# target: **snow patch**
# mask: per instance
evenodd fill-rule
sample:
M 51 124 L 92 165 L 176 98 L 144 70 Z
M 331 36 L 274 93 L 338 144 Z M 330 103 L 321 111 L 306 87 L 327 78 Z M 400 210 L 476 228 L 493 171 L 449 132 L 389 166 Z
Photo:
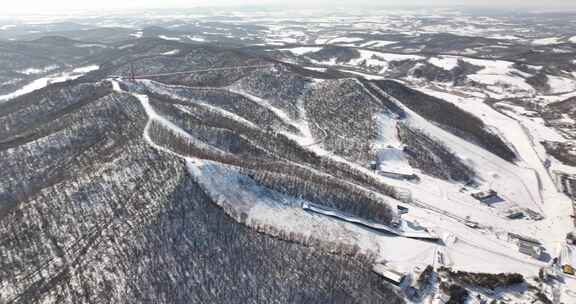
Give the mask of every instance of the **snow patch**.
M 179 41 L 183 38 L 177 37 L 171 37 L 163 35 L 159 35 L 158 37 L 165 40 L 174 41 Z
M 352 43 L 361 41 L 365 40 L 362 38 L 344 37 L 340 37 L 329 41 L 329 43 L 333 44 L 346 43 Z
M 117 49 L 121 50 L 132 47 L 135 45 L 133 44 L 128 44 L 124 45 L 117 47 Z
M 49 72 L 58 68 L 59 67 L 55 65 L 51 65 L 46 67 L 40 68 L 29 68 L 25 70 L 19 71 L 17 72 L 22 74 L 31 75 L 41 74 L 44 73 Z
M 8 29 L 16 27 L 16 25 L 2 25 L 4 26 L 0 26 L 0 30 L 8 30 Z
M 192 41 L 201 42 L 205 42 L 206 40 L 206 39 L 200 36 L 196 36 L 188 35 L 185 37 Z
M 82 74 L 97 70 L 100 68 L 98 65 L 89 65 L 91 66 L 87 66 L 76 68 L 72 71 L 72 74 Z
M 76 44 L 73 46 L 80 48 L 91 48 L 95 47 L 100 48 L 107 48 L 107 46 L 102 44 Z
M 551 91 L 551 93 L 555 94 L 572 92 L 576 90 L 576 81 L 572 79 L 561 77 L 548 75 L 548 83 L 550 87 Z
M 8 100 L 34 91 L 45 87 L 49 85 L 54 83 L 58 83 L 76 79 L 84 75 L 85 73 L 99 69 L 99 66 L 93 65 L 89 66 L 77 68 L 69 72 L 60 73 L 58 74 L 38 79 L 26 85 L 20 89 L 12 93 L 0 96 L 0 100 Z
M 132 36 L 138 39 L 141 38 L 142 38 L 143 34 L 143 32 L 141 31 L 137 31 L 139 32 L 131 33 L 130 36 Z
M 548 37 L 550 38 L 545 38 L 537 39 L 532 41 L 532 44 L 537 45 L 546 45 L 557 44 L 561 43 L 561 39 L 563 38 L 555 37 Z
M 309 53 L 317 52 L 321 50 L 323 48 L 321 47 L 295 47 L 297 48 L 292 48 L 278 49 L 281 51 L 289 51 L 298 56 L 303 55 Z
M 393 44 L 398 43 L 395 41 L 389 41 L 376 40 L 372 41 L 366 42 L 360 45 L 362 47 L 371 48 L 375 48 L 384 47 Z
M 456 57 L 441 56 L 439 57 L 433 57 L 428 60 L 430 64 L 434 65 L 445 70 L 449 71 L 453 69 L 458 66 L 458 58 Z
M 175 55 L 179 53 L 181 51 L 178 49 L 173 49 L 175 50 L 168 51 L 161 54 L 162 55 Z

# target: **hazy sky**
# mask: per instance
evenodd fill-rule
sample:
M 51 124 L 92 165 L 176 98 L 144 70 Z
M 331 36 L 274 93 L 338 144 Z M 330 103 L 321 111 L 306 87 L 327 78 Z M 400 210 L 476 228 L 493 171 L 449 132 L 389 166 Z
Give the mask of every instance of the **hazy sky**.
M 557 8 L 561 7 L 570 8 L 576 8 L 576 0 L 452 0 L 6 0 L 2 7 L 1 15 L 17 12 L 28 12 L 33 13 L 53 11 L 88 9 L 92 10 L 101 9 L 109 9 L 168 8 L 186 8 L 198 6 L 231 6 L 254 5 L 263 5 L 316 6 L 327 5 L 331 7 L 342 6 L 382 5 L 399 6 L 446 6 L 457 5 L 462 6 L 523 7 Z

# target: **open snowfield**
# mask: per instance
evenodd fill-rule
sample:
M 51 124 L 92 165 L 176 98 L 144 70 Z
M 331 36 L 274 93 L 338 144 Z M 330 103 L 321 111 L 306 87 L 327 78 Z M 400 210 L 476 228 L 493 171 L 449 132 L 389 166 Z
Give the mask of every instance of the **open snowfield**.
M 89 66 L 79 67 L 67 72 L 59 73 L 37 79 L 33 81 L 19 89 L 11 93 L 0 96 L 0 101 L 5 100 L 12 99 L 19 96 L 26 94 L 45 87 L 50 84 L 64 82 L 64 81 L 76 79 L 91 71 L 99 69 L 99 66 L 95 65 L 91 65 Z
M 449 71 L 458 66 L 458 58 L 456 57 L 444 56 L 440 56 L 438 57 L 433 57 L 429 59 L 429 62 L 434 65 L 443 69 Z
M 363 38 L 345 37 L 338 37 L 340 38 L 333 39 L 328 42 L 328 43 L 333 44 L 345 44 L 358 42 L 364 40 Z

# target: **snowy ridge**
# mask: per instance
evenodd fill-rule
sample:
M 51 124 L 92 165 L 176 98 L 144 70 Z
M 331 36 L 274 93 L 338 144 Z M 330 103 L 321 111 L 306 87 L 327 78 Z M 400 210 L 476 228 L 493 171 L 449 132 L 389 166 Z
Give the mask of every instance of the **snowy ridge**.
M 142 83 L 146 84 L 147 88 L 152 92 L 157 93 L 161 95 L 166 95 L 176 100 L 184 101 L 200 105 L 210 110 L 231 118 L 251 128 L 258 128 L 255 124 L 240 116 L 236 114 L 214 106 L 208 104 L 198 100 L 185 98 L 177 94 L 172 93 L 170 90 L 170 86 L 166 85 L 150 80 L 142 80 Z M 179 109 L 183 109 L 182 107 Z
M 80 67 L 68 72 L 54 74 L 52 75 L 35 80 L 19 89 L 11 93 L 4 95 L 0 95 L 0 101 L 12 99 L 22 95 L 24 95 L 45 87 L 51 84 L 64 82 L 69 80 L 73 80 L 78 78 L 91 71 L 98 70 L 100 66 L 94 65 L 89 66 Z

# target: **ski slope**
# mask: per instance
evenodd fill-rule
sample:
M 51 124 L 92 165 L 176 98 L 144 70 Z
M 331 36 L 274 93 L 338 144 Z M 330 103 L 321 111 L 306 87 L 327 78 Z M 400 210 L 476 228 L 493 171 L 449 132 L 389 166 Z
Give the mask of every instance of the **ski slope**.
M 521 160 L 517 165 L 509 163 L 490 153 L 445 131 L 405 108 L 408 115 L 403 123 L 419 129 L 447 146 L 477 171 L 483 183 L 498 191 L 510 204 L 542 212 L 547 216 L 542 222 L 524 221 L 513 222 L 504 218 L 499 210 L 482 205 L 467 193 L 461 193 L 461 185 L 420 174 L 422 179 L 418 185 L 377 175 L 361 166 L 350 162 L 323 149 L 321 145 L 309 145 L 316 139 L 311 135 L 304 111 L 301 116 L 304 120 L 295 120 L 266 100 L 235 87 L 225 88 L 233 93 L 241 95 L 274 113 L 285 122 L 296 127 L 302 133 L 289 135 L 304 148 L 335 161 L 344 163 L 387 184 L 409 191 L 415 203 L 409 206 L 387 197 L 387 201 L 408 207 L 411 211 L 404 216 L 404 220 L 426 229 L 444 240 L 441 244 L 375 232 L 344 220 L 307 212 L 300 206 L 310 203 L 301 199 L 285 195 L 262 186 L 238 172 L 236 168 L 208 161 L 184 157 L 155 144 L 147 134 L 151 122 L 155 121 L 179 135 L 204 148 L 214 149 L 196 141 L 193 134 L 189 134 L 154 110 L 145 94 L 136 92 L 148 90 L 178 99 L 183 97 L 170 92 L 175 87 L 144 79 L 126 85 L 129 91 L 122 91 L 117 80 L 112 80 L 114 89 L 120 93 L 131 94 L 139 100 L 145 110 L 149 120 L 143 136 L 153 147 L 185 159 L 189 172 L 218 205 L 247 214 L 246 223 L 255 227 L 272 226 L 285 232 L 322 240 L 328 244 L 333 243 L 359 247 L 360 252 L 371 255 L 402 271 L 410 271 L 417 265 L 449 266 L 458 270 L 493 273 L 514 272 L 529 276 L 537 274 L 539 269 L 547 265 L 547 261 L 539 261 L 518 252 L 517 247 L 507 239 L 507 233 L 513 232 L 540 239 L 548 252 L 552 253 L 564 236 L 567 228 L 561 201 L 548 202 L 557 196 L 551 182 L 540 176 L 542 165 L 537 152 L 531 145 L 530 137 L 519 122 L 486 106 L 474 104 L 472 99 L 465 102 L 451 98 L 451 102 L 480 114 L 487 125 L 499 131 L 520 153 Z M 382 133 L 375 146 L 382 148 L 389 146 L 399 149 L 401 144 L 394 130 L 398 120 L 383 113 L 378 113 Z M 195 99 L 186 101 L 206 106 L 243 124 L 251 124 L 241 117 Z M 468 220 L 478 222 L 480 227 L 475 229 L 465 225 Z M 440 93 L 423 88 L 424 93 Z M 407 165 L 401 158 L 394 158 L 398 162 Z

